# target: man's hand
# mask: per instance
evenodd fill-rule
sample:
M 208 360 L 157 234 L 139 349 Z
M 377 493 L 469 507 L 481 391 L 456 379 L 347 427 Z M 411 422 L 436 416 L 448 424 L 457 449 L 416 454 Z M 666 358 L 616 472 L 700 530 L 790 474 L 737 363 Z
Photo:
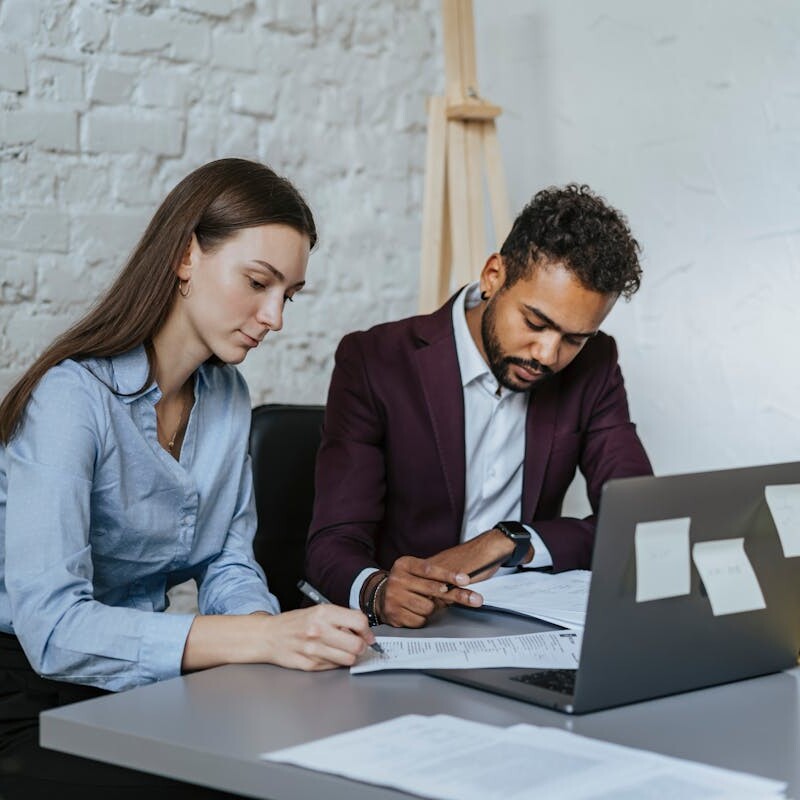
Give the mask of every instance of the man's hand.
M 385 583 L 380 589 L 376 609 L 380 620 L 393 626 L 414 628 L 423 627 L 435 610 L 448 602 L 458 602 L 470 606 L 479 606 L 482 601 L 479 595 L 467 589 L 458 588 L 448 589 L 448 586 L 462 587 L 469 583 L 469 576 L 457 570 L 435 564 L 432 559 L 421 559 L 405 555 L 395 561 Z M 378 574 L 369 579 L 364 588 L 366 597 L 373 587 L 373 583 L 381 579 L 382 575 Z
M 376 609 L 380 620 L 393 626 L 414 628 L 424 626 L 431 615 L 439 608 L 453 603 L 478 608 L 484 600 L 480 594 L 465 588 L 470 583 L 485 580 L 495 573 L 499 565 L 487 569 L 470 578 L 468 574 L 492 561 L 509 557 L 514 549 L 513 543 L 497 529 L 491 529 L 468 541 L 443 551 L 427 559 L 421 559 L 408 556 L 398 559 L 394 564 L 384 585 L 380 590 Z M 370 578 L 364 588 L 366 597 L 382 575 L 378 573 Z M 528 563 L 534 557 L 532 546 L 522 563 Z
M 514 545 L 509 538 L 497 529 L 491 529 L 468 541 L 443 551 L 427 560 L 434 565 L 469 574 L 491 562 L 508 558 L 514 552 Z M 474 575 L 469 582 L 474 583 L 484 580 L 492 576 L 502 564 L 502 562 Z M 451 592 L 441 599 L 449 603 L 461 603 L 455 593 Z M 532 545 L 521 563 L 530 563 L 534 554 Z
M 470 573 L 486 564 L 501 558 L 506 559 L 513 551 L 513 543 L 499 531 L 492 530 L 483 533 L 476 537 L 439 553 L 428 560 L 439 566 L 466 573 Z M 499 564 L 474 576 L 469 582 L 476 582 L 490 577 L 498 568 Z

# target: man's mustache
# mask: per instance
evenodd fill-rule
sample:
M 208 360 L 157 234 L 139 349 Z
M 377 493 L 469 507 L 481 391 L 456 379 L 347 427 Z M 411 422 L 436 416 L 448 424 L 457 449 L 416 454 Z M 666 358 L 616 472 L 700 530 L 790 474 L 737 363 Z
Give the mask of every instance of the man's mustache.
M 537 371 L 545 375 L 550 375 L 553 373 L 552 369 L 542 364 L 534 359 L 523 359 L 518 357 L 508 356 L 504 360 L 506 363 L 513 364 L 529 369 Z

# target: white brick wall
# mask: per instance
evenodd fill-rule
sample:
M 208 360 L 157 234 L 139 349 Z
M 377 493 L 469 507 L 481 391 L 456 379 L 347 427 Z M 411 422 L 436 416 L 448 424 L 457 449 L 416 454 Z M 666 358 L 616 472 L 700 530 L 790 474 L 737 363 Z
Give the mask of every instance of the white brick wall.
M 24 92 L 27 88 L 26 63 L 25 57 L 20 53 L 8 52 L 0 53 L 0 90 L 7 90 L 15 92 Z
M 212 157 L 237 156 L 260 159 L 294 181 L 305 194 L 316 215 L 322 241 L 311 259 L 308 288 L 288 310 L 285 331 L 250 356 L 244 367 L 254 401 L 323 402 L 337 340 L 348 330 L 415 311 L 424 152 L 425 96 L 442 85 L 437 0 L 128 0 L 98 3 L 93 0 L 0 0 L 0 392 L 5 392 L 38 351 L 80 314 L 120 267 L 158 202 L 183 175 Z

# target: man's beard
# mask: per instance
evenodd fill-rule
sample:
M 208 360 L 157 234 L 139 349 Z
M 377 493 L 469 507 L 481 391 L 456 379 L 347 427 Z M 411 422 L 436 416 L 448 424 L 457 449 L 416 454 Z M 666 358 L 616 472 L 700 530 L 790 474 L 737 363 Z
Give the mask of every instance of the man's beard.
M 482 316 L 481 325 L 481 334 L 483 346 L 490 369 L 499 385 L 511 391 L 518 392 L 528 391 L 543 379 L 553 374 L 551 369 L 534 359 L 524 359 L 517 357 L 505 355 L 496 332 L 496 319 L 495 296 L 488 303 Z M 525 384 L 517 383 L 510 373 L 511 365 L 516 365 L 542 373 L 542 379 Z

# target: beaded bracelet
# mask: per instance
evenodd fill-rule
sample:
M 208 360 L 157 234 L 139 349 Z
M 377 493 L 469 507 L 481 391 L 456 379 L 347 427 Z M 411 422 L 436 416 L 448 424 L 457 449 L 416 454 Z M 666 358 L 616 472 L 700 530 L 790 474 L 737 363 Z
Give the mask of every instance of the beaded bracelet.
M 364 611 L 371 627 L 381 624 L 376 611 L 376 597 L 379 589 L 385 584 L 389 577 L 388 573 L 384 573 L 380 580 L 377 581 L 371 590 L 365 604 Z
M 373 603 L 374 617 L 380 622 L 379 610 L 382 606 L 382 598 L 385 593 L 389 577 L 388 573 L 382 580 L 380 580 L 375 590 L 375 595 Z

